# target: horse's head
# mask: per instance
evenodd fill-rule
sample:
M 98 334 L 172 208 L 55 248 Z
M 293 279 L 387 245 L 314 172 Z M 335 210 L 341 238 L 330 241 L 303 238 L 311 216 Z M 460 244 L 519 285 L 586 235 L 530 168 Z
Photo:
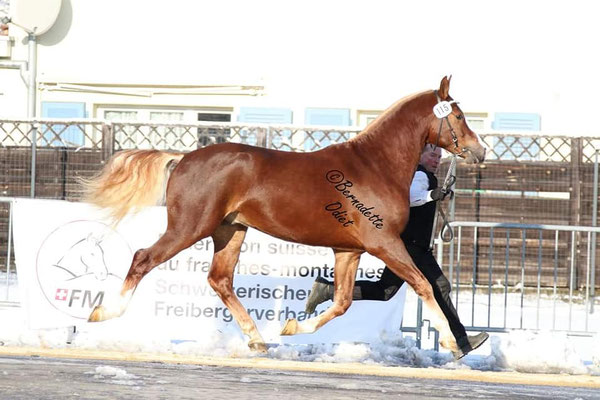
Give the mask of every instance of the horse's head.
M 457 102 L 453 100 L 449 93 L 450 78 L 444 77 L 441 81 L 439 90 L 434 91 L 434 104 L 427 142 L 439 146 L 452 153 L 466 159 L 467 163 L 476 163 L 483 162 L 485 158 L 486 149 L 477 134 L 468 127 L 465 117 Z
M 91 234 L 83 241 L 80 255 L 80 259 L 85 268 L 85 273 L 92 274 L 99 280 L 106 280 L 108 273 L 104 257 L 104 251 L 100 245 L 101 239 L 96 238 Z

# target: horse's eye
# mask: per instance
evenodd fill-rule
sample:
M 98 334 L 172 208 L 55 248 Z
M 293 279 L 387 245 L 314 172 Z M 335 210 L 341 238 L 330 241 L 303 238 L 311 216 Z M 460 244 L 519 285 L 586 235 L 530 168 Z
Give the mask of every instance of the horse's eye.
M 461 114 L 460 114 L 455 117 L 459 120 L 462 120 L 463 119 L 463 115 Z

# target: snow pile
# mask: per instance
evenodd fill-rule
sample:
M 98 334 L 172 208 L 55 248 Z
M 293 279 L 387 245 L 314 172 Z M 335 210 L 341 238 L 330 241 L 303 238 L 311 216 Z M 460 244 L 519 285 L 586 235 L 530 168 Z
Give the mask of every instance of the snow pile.
M 114 384 L 130 386 L 136 386 L 144 383 L 139 380 L 139 378 L 132 374 L 128 374 L 125 370 L 109 366 L 98 366 L 94 372 L 88 372 L 85 374 L 93 374 L 93 379 L 107 380 Z
M 537 333 L 519 330 L 508 333 L 490 335 L 490 339 L 484 345 L 457 362 L 447 350 L 418 349 L 414 339 L 409 336 L 402 337 L 401 332 L 381 332 L 379 340 L 372 343 L 351 343 L 304 345 L 270 345 L 266 357 L 274 359 L 310 362 L 345 363 L 349 362 L 392 366 L 427 367 L 450 369 L 468 369 L 486 371 L 516 371 L 534 373 L 556 373 L 600 375 L 600 334 L 593 337 L 579 337 L 543 330 Z M 36 330 L 28 329 L 23 309 L 16 307 L 0 308 L 0 345 L 25 347 L 56 348 L 73 348 L 111 351 L 175 354 L 193 357 L 205 356 L 243 358 L 262 357 L 266 356 L 252 352 L 247 346 L 247 340 L 234 323 L 222 331 L 200 337 L 200 332 L 189 332 L 191 340 L 172 340 L 166 337 L 148 335 L 152 330 L 147 326 L 130 326 L 126 329 L 121 327 L 119 319 L 107 321 L 100 324 L 83 324 L 74 336 L 67 328 Z M 140 380 L 124 371 L 109 367 L 103 367 L 93 373 L 96 379 L 111 379 L 120 384 L 137 385 Z M 14 300 L 18 295 L 15 278 L 10 277 L 9 296 Z M 598 317 L 596 313 L 588 315 L 594 329 L 598 324 Z M 426 341 L 426 332 L 423 336 L 423 347 L 432 347 L 432 340 Z M 415 306 L 407 298 L 406 311 L 413 310 Z M 504 312 L 500 309 L 493 312 L 500 315 Z M 534 298 L 528 303 L 536 303 Z M 5 291 L 0 296 L 7 296 Z

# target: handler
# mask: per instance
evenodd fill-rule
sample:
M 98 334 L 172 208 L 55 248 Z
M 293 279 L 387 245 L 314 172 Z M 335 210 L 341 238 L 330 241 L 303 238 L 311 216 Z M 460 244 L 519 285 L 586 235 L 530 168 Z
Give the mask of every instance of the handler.
M 441 156 L 441 148 L 427 144 L 423 150 L 418 167 L 410 187 L 410 214 L 408 223 L 401 237 L 413 261 L 432 286 L 435 298 L 447 319 L 451 330 L 457 342 L 459 349 L 453 352 L 455 359 L 459 359 L 485 342 L 489 336 L 485 331 L 473 336 L 468 337 L 450 297 L 451 284 L 444 275 L 433 255 L 430 246 L 430 242 L 436 211 L 436 202 L 444 199 L 451 192 L 445 193 L 439 188 L 437 179 L 434 175 L 438 168 Z M 386 301 L 393 297 L 404 282 L 386 266 L 379 281 L 356 281 L 353 293 L 353 300 L 373 300 Z M 317 277 L 306 303 L 306 313 L 313 313 L 316 306 L 328 300 L 333 300 L 334 284 L 321 277 Z

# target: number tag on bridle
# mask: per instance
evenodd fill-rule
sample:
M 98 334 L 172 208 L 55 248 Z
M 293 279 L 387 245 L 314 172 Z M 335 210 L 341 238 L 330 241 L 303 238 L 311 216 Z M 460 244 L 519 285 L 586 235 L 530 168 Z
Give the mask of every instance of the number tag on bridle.
M 442 101 L 438 103 L 433 107 L 433 111 L 435 115 L 438 119 L 441 119 L 446 117 L 451 114 L 452 110 L 452 107 L 450 102 L 446 101 Z

